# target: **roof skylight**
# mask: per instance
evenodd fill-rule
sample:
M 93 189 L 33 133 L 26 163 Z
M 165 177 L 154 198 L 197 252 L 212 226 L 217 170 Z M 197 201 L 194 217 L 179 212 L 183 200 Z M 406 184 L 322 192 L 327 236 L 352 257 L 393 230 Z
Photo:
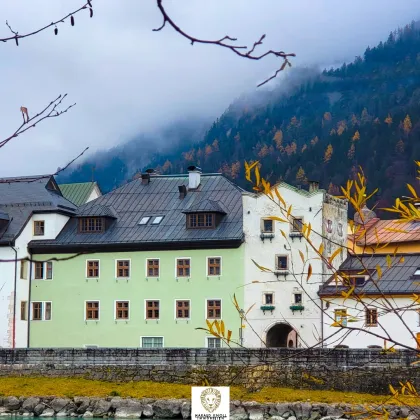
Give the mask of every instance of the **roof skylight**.
M 163 220 L 164 216 L 157 216 L 153 219 L 152 224 L 152 225 L 156 225 L 161 224 L 159 223 Z
M 143 217 L 138 224 L 141 225 L 146 225 L 150 219 L 150 216 L 145 216 L 147 217 Z

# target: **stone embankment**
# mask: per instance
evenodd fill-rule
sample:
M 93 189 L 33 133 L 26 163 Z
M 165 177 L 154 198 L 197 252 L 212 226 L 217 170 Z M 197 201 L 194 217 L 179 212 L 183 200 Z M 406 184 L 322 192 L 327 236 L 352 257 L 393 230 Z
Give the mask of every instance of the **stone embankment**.
M 191 405 L 189 400 L 124 399 L 119 397 L 99 398 L 76 397 L 70 398 L 40 397 L 0 397 L 0 416 L 4 417 L 14 415 L 45 418 L 54 417 L 105 418 L 138 419 L 142 418 L 169 419 L 191 419 Z M 345 404 L 332 404 L 303 402 L 287 403 L 272 403 L 262 404 L 254 402 L 248 402 L 232 401 L 230 408 L 230 420 L 319 420 L 372 418 L 372 413 L 354 416 L 348 413 L 361 412 L 366 412 L 366 407 L 356 406 Z M 389 419 L 399 419 L 403 418 L 413 420 L 420 418 L 420 407 L 414 408 L 390 406 L 386 408 L 390 414 Z

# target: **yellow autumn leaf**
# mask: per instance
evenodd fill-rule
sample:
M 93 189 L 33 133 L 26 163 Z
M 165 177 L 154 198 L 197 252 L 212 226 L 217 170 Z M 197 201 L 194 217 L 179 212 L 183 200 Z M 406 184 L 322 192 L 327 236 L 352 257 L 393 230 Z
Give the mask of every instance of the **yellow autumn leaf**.
M 280 194 L 277 188 L 275 188 L 275 192 L 277 197 L 282 204 L 283 204 L 284 208 L 286 207 L 286 203 Z
M 209 332 L 212 332 L 213 330 L 213 323 L 211 323 L 207 318 L 206 321 L 208 328 Z
M 412 194 L 414 198 L 418 198 L 417 194 L 414 188 L 409 184 L 407 184 L 408 189 L 409 189 Z
M 306 281 L 310 281 L 309 280 L 312 274 L 312 267 L 310 263 L 308 267 L 308 272 Z
M 382 270 L 380 266 L 378 265 L 376 265 L 376 270 L 378 274 L 378 279 L 381 279 L 382 277 Z
M 287 220 L 281 218 L 276 216 L 270 216 L 268 217 L 267 218 L 267 219 L 277 221 L 284 223 L 287 223 Z
M 231 339 L 232 333 L 232 331 L 230 330 L 228 330 L 227 337 L 227 343 L 229 343 Z
M 221 320 L 220 323 L 220 332 L 223 338 L 224 336 L 225 338 L 225 325 L 223 320 Z
M 323 243 L 321 243 L 318 250 L 318 253 L 322 256 L 324 250 L 324 246 Z
M 287 238 L 285 232 L 282 230 L 280 230 L 280 231 L 282 235 L 285 239 Z
M 287 218 L 289 218 L 292 210 L 292 205 L 290 205 L 287 211 Z
M 255 303 L 249 307 L 245 314 L 245 316 L 248 315 L 248 314 L 252 309 L 255 305 Z
M 251 261 L 262 271 L 267 272 L 271 272 L 273 271 L 269 269 L 260 265 L 252 259 Z
M 336 257 L 337 257 L 340 252 L 341 252 L 342 248 L 341 247 L 339 248 L 335 251 L 334 252 L 329 258 L 329 263 L 331 264 Z
M 299 249 L 299 254 L 301 259 L 304 264 L 305 262 L 305 260 L 303 252 L 300 250 Z
M 256 185 L 259 186 L 260 182 L 260 174 L 258 166 L 255 166 L 255 171 L 256 181 Z
M 404 263 L 405 261 L 405 259 L 403 255 L 401 258 L 400 256 L 399 263 Z
M 238 310 L 240 309 L 239 306 L 237 299 L 235 294 L 234 293 L 233 298 L 234 304 L 236 309 Z
M 216 320 L 215 319 L 214 324 L 217 330 L 218 334 L 220 334 L 220 327 L 219 322 L 220 321 Z

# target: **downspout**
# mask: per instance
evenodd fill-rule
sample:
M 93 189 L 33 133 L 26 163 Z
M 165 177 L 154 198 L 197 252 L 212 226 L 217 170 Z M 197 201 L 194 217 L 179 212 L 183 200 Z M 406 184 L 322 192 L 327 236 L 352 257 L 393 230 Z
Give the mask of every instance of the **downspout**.
M 15 247 L 10 243 L 10 247 L 12 248 L 15 253 L 15 263 L 14 284 L 14 290 L 13 295 L 14 293 L 13 300 L 14 298 L 13 312 L 13 316 L 12 337 L 12 348 L 14 349 L 16 346 L 16 303 L 17 275 L 17 251 Z
M 323 323 L 324 315 L 324 303 L 322 297 L 321 298 L 321 348 L 325 347 L 324 346 L 324 321 Z
M 27 348 L 31 347 L 30 346 L 30 330 L 31 304 L 31 293 L 32 273 L 32 265 L 33 267 L 32 260 L 32 254 L 29 254 L 29 287 L 28 296 L 27 321 Z

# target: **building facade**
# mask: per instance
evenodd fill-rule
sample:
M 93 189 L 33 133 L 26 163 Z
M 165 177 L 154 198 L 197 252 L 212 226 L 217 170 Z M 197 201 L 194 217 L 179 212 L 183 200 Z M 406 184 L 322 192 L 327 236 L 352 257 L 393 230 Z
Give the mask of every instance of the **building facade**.
M 206 320 L 224 320 L 227 329 L 231 329 L 233 342 L 239 341 L 240 317 L 232 301 L 235 294 L 239 305 L 243 307 L 243 286 L 244 268 L 242 190 L 219 174 L 202 175 L 198 168 L 191 167 L 188 176 L 163 176 L 145 173 L 139 178 L 80 207 L 77 214 L 71 218 L 55 240 L 33 241 L 28 245 L 34 261 L 32 268 L 29 335 L 31 347 L 140 347 L 219 347 L 223 342 L 197 328 L 206 328 Z M 45 276 L 47 259 L 52 261 L 50 278 Z
M 302 235 L 302 225 L 310 223 L 313 232 L 310 238 L 317 250 L 323 242 L 325 256 L 329 256 L 338 248 L 347 244 L 347 203 L 329 195 L 323 190 L 318 189 L 318 183 L 311 183 L 308 191 L 282 183 L 273 187 L 273 198 L 275 187 L 286 203 L 286 208 L 293 207 L 288 222 L 269 220 L 270 215 L 286 219 L 281 213 L 278 205 L 265 194 L 256 194 L 244 193 L 243 198 L 245 244 L 244 311 L 250 309 L 247 316 L 248 325 L 244 329 L 244 345 L 248 347 L 305 347 L 314 345 L 321 341 L 321 302 L 317 293 L 321 284 L 329 278 L 331 273 L 326 265 L 312 249 Z M 333 265 L 337 267 L 347 258 L 345 249 L 333 260 Z M 313 274 L 307 282 L 309 263 L 311 264 Z M 262 271 L 253 261 L 266 268 L 272 271 Z M 301 252 L 304 257 L 302 261 Z
M 6 178 L 0 180 L 0 348 L 28 347 L 28 309 L 30 297 L 29 279 L 31 275 L 31 266 L 29 262 L 28 243 L 48 239 L 54 239 L 68 221 L 69 217 L 75 213 L 76 207 L 71 203 L 62 197 L 61 193 L 53 177 L 35 177 Z
M 319 293 L 322 299 L 323 313 L 323 337 L 325 345 L 329 347 L 342 346 L 353 348 L 384 347 L 388 341 L 388 347 L 392 346 L 391 338 L 397 342 L 396 348 L 405 346 L 416 348 L 419 341 L 420 325 L 419 311 L 420 305 L 416 298 L 420 293 L 420 254 L 377 254 L 351 256 L 340 266 L 338 279 L 332 278 L 322 286 Z M 343 297 L 342 293 L 350 290 L 349 282 L 356 288 L 348 298 Z

